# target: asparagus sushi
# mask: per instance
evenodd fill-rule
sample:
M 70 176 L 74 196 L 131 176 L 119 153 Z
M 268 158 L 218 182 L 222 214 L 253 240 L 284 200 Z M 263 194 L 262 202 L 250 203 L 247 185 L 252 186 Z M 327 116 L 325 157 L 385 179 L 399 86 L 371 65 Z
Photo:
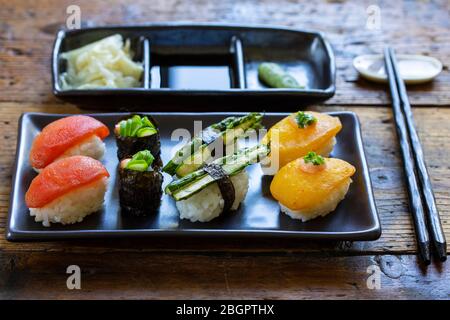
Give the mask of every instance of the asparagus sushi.
M 275 162 L 276 171 L 288 163 L 298 158 L 305 156 L 309 151 L 313 151 L 322 156 L 328 157 L 332 150 L 336 142 L 335 137 L 342 127 L 340 120 L 336 117 L 321 113 L 313 112 L 303 112 L 299 111 L 288 116 L 272 126 L 261 142 L 266 143 L 270 142 L 271 154 L 269 158 L 272 164 Z
M 204 129 L 188 143 L 175 153 L 175 156 L 164 166 L 163 171 L 171 175 L 175 175 L 178 177 L 182 177 L 201 168 L 204 164 L 229 154 L 234 154 L 237 148 L 236 143 L 237 139 L 244 136 L 249 133 L 249 130 L 255 130 L 262 127 L 261 123 L 262 115 L 259 113 L 250 113 L 241 117 L 229 117 Z M 220 152 L 216 152 L 219 148 Z
M 248 188 L 248 176 L 245 169 L 248 165 L 258 162 L 268 154 L 269 150 L 268 145 L 258 145 L 254 147 L 241 150 L 235 154 L 218 159 L 187 175 L 182 178 L 173 181 L 166 187 L 165 192 L 173 197 L 176 202 L 176 206 L 180 213 L 180 218 L 189 220 L 193 222 L 199 221 L 206 222 L 218 217 L 221 213 L 229 211 L 237 210 L 240 204 L 245 198 Z
M 134 115 L 117 123 L 114 131 L 118 148 L 117 153 L 119 160 L 122 160 L 126 158 L 131 158 L 133 155 L 142 150 L 149 150 L 155 158 L 155 163 L 160 164 L 160 135 L 154 119 L 150 116 Z
M 313 152 L 309 152 L 305 157 L 294 160 L 283 167 L 274 177 L 270 186 L 270 190 L 273 197 L 278 200 L 282 211 L 292 218 L 307 221 L 320 216 L 324 216 L 335 210 L 340 201 L 344 199 L 352 182 L 351 177 L 355 172 L 355 168 L 350 164 L 343 160 L 332 158 L 324 158 Z
M 136 153 L 132 158 L 128 158 L 121 161 L 119 171 L 119 192 L 120 204 L 122 211 L 127 214 L 138 215 L 138 216 L 156 213 L 161 203 L 163 175 L 158 170 L 158 166 L 154 166 L 155 159 L 149 150 L 144 150 Z
M 30 215 L 35 217 L 35 222 L 42 222 L 44 226 L 50 226 L 51 223 L 71 224 L 82 221 L 84 217 L 99 210 L 103 205 L 109 174 L 102 164 L 98 161 L 92 158 L 84 156 L 73 156 L 56 161 L 44 168 L 36 178 L 34 178 L 25 196 L 26 203 L 30 210 Z
M 105 146 L 103 141 L 109 134 L 108 128 L 101 122 L 91 117 L 82 115 L 77 115 L 59 119 L 47 125 L 37 136 L 34 140 L 31 149 L 29 159 L 31 166 L 38 172 L 53 162 L 60 159 L 76 155 L 82 155 L 91 157 L 95 159 L 101 159 L 105 152 Z

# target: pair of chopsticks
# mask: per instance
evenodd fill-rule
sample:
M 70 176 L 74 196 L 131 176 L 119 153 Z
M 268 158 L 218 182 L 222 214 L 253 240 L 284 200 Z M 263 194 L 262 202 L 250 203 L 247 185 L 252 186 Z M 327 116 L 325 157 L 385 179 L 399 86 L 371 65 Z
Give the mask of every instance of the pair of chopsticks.
M 386 71 L 388 77 L 396 128 L 400 144 L 407 184 L 410 206 L 413 218 L 420 257 L 425 264 L 430 264 L 431 260 L 430 237 L 432 246 L 436 256 L 440 261 L 446 261 L 446 242 L 435 200 L 430 180 L 424 160 L 423 152 L 414 124 L 413 117 L 404 82 L 401 77 L 394 52 L 391 48 L 387 47 L 384 51 L 384 56 Z

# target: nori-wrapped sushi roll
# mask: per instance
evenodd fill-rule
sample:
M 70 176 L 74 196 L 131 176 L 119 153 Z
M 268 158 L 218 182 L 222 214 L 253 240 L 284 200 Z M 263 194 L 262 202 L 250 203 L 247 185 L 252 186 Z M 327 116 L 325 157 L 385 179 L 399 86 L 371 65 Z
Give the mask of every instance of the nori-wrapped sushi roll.
M 155 159 L 155 163 L 159 166 L 162 165 L 160 157 L 160 136 L 158 128 L 154 119 L 150 116 L 144 116 L 134 115 L 119 122 L 115 127 L 114 131 L 118 148 L 117 155 L 120 161 L 126 158 L 131 158 L 133 155 L 142 150 L 149 150 Z
M 161 202 L 162 192 L 163 175 L 159 171 L 159 167 L 154 165 L 154 158 L 149 150 L 144 150 L 137 153 L 130 159 L 128 158 L 121 161 L 119 171 L 119 193 L 120 205 L 123 213 L 139 216 L 155 214 L 158 210 Z

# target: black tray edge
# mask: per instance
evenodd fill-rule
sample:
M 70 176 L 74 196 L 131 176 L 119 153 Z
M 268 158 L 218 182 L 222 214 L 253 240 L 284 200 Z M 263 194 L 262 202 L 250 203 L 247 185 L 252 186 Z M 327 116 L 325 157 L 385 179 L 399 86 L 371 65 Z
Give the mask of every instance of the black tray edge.
M 368 192 L 369 198 L 369 204 L 370 202 L 372 212 L 374 212 L 374 216 L 375 226 L 371 229 L 370 229 L 374 238 L 373 240 L 377 240 L 382 235 L 382 229 L 378 211 L 376 205 L 375 196 L 374 196 L 372 183 L 370 175 L 370 169 L 367 160 L 364 144 L 362 136 L 362 132 L 359 117 L 355 112 L 351 111 L 343 111 L 335 113 L 342 113 L 351 115 L 355 120 L 355 130 L 357 130 L 356 138 L 359 150 L 359 154 L 361 158 L 362 165 L 363 167 L 364 177 L 367 183 Z M 332 114 L 335 112 L 330 112 L 328 113 Z
M 12 203 L 11 199 L 13 199 L 13 195 L 15 191 L 17 180 L 16 178 L 18 170 L 19 150 L 20 142 L 22 139 L 22 135 L 24 118 L 28 117 L 30 113 L 26 112 L 22 113 L 18 120 L 18 132 L 16 144 L 16 151 L 13 170 L 11 188 L 9 197 L 10 201 L 9 205 L 8 210 L 7 222 L 5 230 L 6 236 L 6 240 L 13 241 L 16 235 L 20 235 L 20 233 L 10 228 L 12 216 Z
M 260 230 L 250 230 L 246 231 L 225 229 L 226 232 L 218 234 L 216 230 L 189 230 L 191 229 L 179 230 L 161 229 L 159 230 L 137 229 L 132 232 L 125 230 L 121 231 L 101 232 L 91 231 L 81 232 L 84 233 L 83 239 L 118 238 L 125 237 L 122 233 L 126 233 L 126 237 L 136 238 L 139 237 L 169 236 L 214 237 L 257 237 L 261 238 L 268 237 L 301 239 L 306 240 L 323 239 L 324 232 L 303 232 L 300 234 L 294 231 Z M 331 115 L 346 114 L 354 118 L 355 122 L 356 136 L 358 143 L 359 154 L 364 168 L 364 179 L 367 181 L 369 201 L 372 209 L 375 225 L 371 228 L 356 232 L 352 231 L 351 234 L 344 232 L 332 232 L 326 233 L 330 236 L 325 240 L 336 241 L 373 241 L 380 238 L 382 231 L 378 211 L 376 207 L 371 180 L 363 143 L 360 123 L 358 115 L 351 111 L 326 112 Z M 36 240 L 32 235 L 40 234 L 40 231 L 34 231 L 30 232 L 24 231 L 17 231 L 10 227 L 12 215 L 12 203 L 10 203 L 8 210 L 7 224 L 5 230 L 5 236 L 6 240 L 12 242 L 31 241 L 48 241 L 57 240 L 80 239 L 79 235 L 76 235 L 69 231 L 56 231 L 50 235 L 41 233 L 42 239 Z M 35 115 L 52 115 L 56 117 L 68 116 L 72 114 L 51 114 L 39 112 L 24 112 L 19 119 L 18 136 L 16 146 L 16 152 L 10 197 L 11 200 L 17 183 L 16 178 L 19 154 L 18 149 L 21 139 L 24 120 L 30 116 Z M 90 116 L 109 115 L 118 115 L 117 111 L 107 113 L 94 113 Z M 199 113 L 192 112 L 180 112 L 176 114 L 197 115 Z M 214 114 L 226 114 L 226 112 L 208 112 L 203 115 Z M 167 114 L 166 112 L 151 112 L 152 115 Z M 286 115 L 289 113 L 281 112 L 277 112 L 273 115 Z

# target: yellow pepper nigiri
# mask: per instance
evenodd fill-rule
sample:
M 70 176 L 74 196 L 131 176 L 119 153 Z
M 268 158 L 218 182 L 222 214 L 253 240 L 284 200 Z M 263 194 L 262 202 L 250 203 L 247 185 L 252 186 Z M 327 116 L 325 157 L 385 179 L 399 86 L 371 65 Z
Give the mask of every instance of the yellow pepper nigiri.
M 273 162 L 275 156 L 278 156 L 279 169 L 291 161 L 304 156 L 311 150 L 323 156 L 328 156 L 332 150 L 335 143 L 335 137 L 342 127 L 340 120 L 336 117 L 321 113 L 320 112 L 296 112 L 283 119 L 270 128 L 261 142 L 266 143 L 270 141 L 271 153 L 270 161 Z
M 280 169 L 271 182 L 270 189 L 272 195 L 280 204 L 281 210 L 293 218 L 305 221 L 315 218 L 319 216 L 324 216 L 334 210 L 338 204 L 345 196 L 352 181 L 351 177 L 355 172 L 355 168 L 350 164 L 343 160 L 332 158 L 324 158 L 312 152 L 303 158 L 299 158 L 289 163 Z

